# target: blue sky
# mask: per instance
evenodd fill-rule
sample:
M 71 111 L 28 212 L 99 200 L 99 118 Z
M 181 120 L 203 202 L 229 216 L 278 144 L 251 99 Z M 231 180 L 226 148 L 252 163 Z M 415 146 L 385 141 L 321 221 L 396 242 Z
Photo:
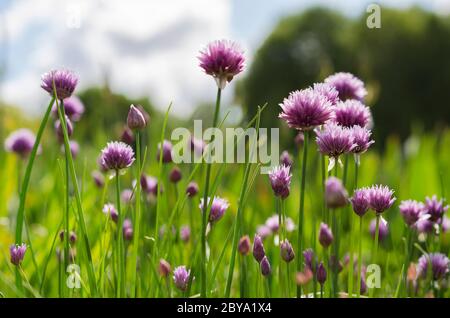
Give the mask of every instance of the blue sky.
M 320 5 L 336 9 L 350 16 L 360 15 L 372 1 L 356 0 L 176 0 L 156 1 L 137 0 L 0 0 L 0 65 L 6 62 L 7 67 L 0 84 L 0 99 L 35 112 L 41 111 L 47 97 L 39 87 L 40 75 L 49 69 L 63 67 L 74 70 L 80 77 L 80 88 L 101 84 L 106 75 L 113 89 L 133 97 L 150 96 L 158 107 L 164 108 L 173 100 L 175 113 L 188 116 L 197 103 L 213 100 L 215 92 L 214 82 L 199 70 L 196 59 L 199 49 L 210 40 L 225 38 L 236 40 L 243 48 L 250 63 L 253 53 L 279 20 L 283 16 L 301 11 L 311 6 Z M 418 4 L 432 11 L 448 14 L 450 10 L 450 0 L 386 0 L 379 3 L 400 8 Z M 232 86 L 225 91 L 225 101 L 231 101 Z

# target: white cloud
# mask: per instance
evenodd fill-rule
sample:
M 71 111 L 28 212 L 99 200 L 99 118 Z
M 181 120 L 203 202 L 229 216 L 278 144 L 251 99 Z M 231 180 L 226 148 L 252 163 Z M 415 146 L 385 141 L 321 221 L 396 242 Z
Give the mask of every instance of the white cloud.
M 128 1 L 112 0 L 92 0 L 72 1 L 44 0 L 38 2 L 21 0 L 12 2 L 5 12 L 9 41 L 8 68 L 5 81 L 2 88 L 2 97 L 8 102 L 16 104 L 27 109 L 34 110 L 45 104 L 46 96 L 39 86 L 40 74 L 52 68 L 66 67 L 74 70 L 80 77 L 80 89 L 95 84 L 101 84 L 106 71 L 113 89 L 119 92 L 128 94 L 133 97 L 150 96 L 158 107 L 165 108 L 170 101 L 174 102 L 174 113 L 179 115 L 188 114 L 198 102 L 213 100 L 215 93 L 215 83 L 199 69 L 196 57 L 200 48 L 210 40 L 230 37 L 230 4 L 228 0 L 215 0 L 213 5 L 210 0 L 181 0 L 159 1 L 137 0 Z

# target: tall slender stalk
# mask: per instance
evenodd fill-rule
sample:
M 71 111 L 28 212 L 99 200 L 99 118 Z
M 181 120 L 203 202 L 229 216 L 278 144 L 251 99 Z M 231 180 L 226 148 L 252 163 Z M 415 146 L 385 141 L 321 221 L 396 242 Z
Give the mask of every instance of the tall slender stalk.
M 349 262 L 348 287 L 348 293 L 349 297 L 353 298 L 353 289 L 354 281 L 353 283 L 354 275 L 354 249 L 353 251 L 354 246 L 353 239 L 354 233 L 353 229 L 354 225 L 354 217 L 352 212 L 350 211 L 349 217 L 350 229 L 349 234 L 350 232 L 350 237 L 349 258 Z M 357 188 L 358 167 L 358 163 L 355 159 L 354 172 L 354 181 L 353 190 Z M 347 154 L 346 161 L 346 166 L 348 162 L 348 156 Z M 345 171 L 344 175 L 346 178 L 346 172 L 348 171 Z M 344 184 L 345 186 L 345 181 Z
M 62 125 L 64 141 L 65 152 L 69 163 L 69 170 L 73 185 L 77 207 L 78 217 L 78 221 L 81 231 L 82 236 L 85 246 L 86 255 L 88 260 L 88 275 L 91 295 L 96 296 L 97 294 L 97 287 L 91 252 L 90 247 L 89 239 L 87 235 L 87 231 L 86 226 L 84 219 L 84 215 L 79 187 L 76 174 L 75 167 L 70 149 L 69 139 L 66 125 Z M 62 123 L 64 119 L 64 115 L 60 106 L 57 99 L 56 100 L 58 115 L 60 120 Z
M 379 232 L 379 228 L 380 216 L 382 216 L 378 213 L 377 212 L 376 217 L 375 238 L 374 243 L 373 254 L 372 261 L 375 265 L 376 260 L 377 262 L 378 250 Z M 375 288 L 371 288 L 370 293 L 370 297 L 373 297 L 375 290 Z
M 243 184 L 240 192 L 238 209 L 235 222 L 234 221 L 233 237 L 231 258 L 227 280 L 225 295 L 226 298 L 230 297 L 231 285 L 233 277 L 235 260 L 237 249 L 239 235 L 240 229 L 240 224 L 242 220 L 242 212 L 244 208 L 244 198 L 247 190 L 247 186 L 251 167 L 250 160 L 254 154 L 253 150 L 257 151 L 253 147 L 257 147 L 259 131 L 261 108 L 258 108 L 256 123 L 256 144 L 251 146 L 251 150 L 248 161 L 246 164 L 244 175 Z M 205 211 L 204 216 L 205 218 Z M 206 206 L 206 204 L 203 205 Z
M 299 273 L 302 269 L 302 264 L 300 255 L 301 255 L 303 248 L 303 240 L 304 232 L 303 234 L 304 211 L 305 191 L 306 177 L 307 155 L 308 149 L 309 137 L 309 133 L 306 129 L 304 132 L 303 156 L 302 163 L 302 171 L 300 181 L 300 200 L 298 220 L 298 228 L 297 251 L 297 270 Z M 301 298 L 302 288 L 299 284 L 297 287 L 297 298 Z
M 27 165 L 21 186 L 20 196 L 19 201 L 19 206 L 16 218 L 15 243 L 20 245 L 22 242 L 22 236 L 24 219 L 25 207 L 26 198 L 28 190 L 31 174 L 34 163 L 41 139 L 55 100 L 54 96 L 48 105 L 44 116 L 40 124 L 36 137 Z M 21 291 L 22 281 L 20 272 L 16 268 L 16 287 Z
M 357 289 L 357 293 L 359 299 L 361 295 L 361 286 L 362 266 L 362 227 L 363 219 L 361 215 L 359 218 L 359 236 L 358 259 L 358 273 Z
M 206 279 L 206 232 L 207 222 L 208 214 L 207 216 L 208 204 L 209 187 L 211 172 L 212 164 L 208 164 L 207 166 L 205 184 L 205 189 L 203 199 L 204 199 L 202 219 L 201 245 L 201 294 L 200 294 L 202 298 L 206 297 L 206 288 L 207 284 Z M 215 128 L 217 125 L 219 115 L 221 96 L 221 90 L 222 89 L 218 88 L 217 93 L 215 110 L 213 120 L 212 128 Z
M 117 292 L 119 297 L 125 297 L 125 266 L 124 262 L 125 262 L 124 244 L 124 240 L 123 236 L 122 229 L 124 218 L 124 216 L 121 210 L 120 193 L 120 173 L 117 169 L 115 173 L 116 185 L 116 201 L 119 218 L 117 233 L 118 237 L 118 267 L 119 265 L 118 274 L 118 288 Z
M 140 232 L 141 214 L 141 206 L 140 208 L 141 200 L 141 186 L 140 182 L 141 170 L 141 155 L 140 134 L 139 130 L 136 130 L 136 155 L 137 169 L 136 184 L 135 199 L 136 203 L 135 208 L 135 215 L 134 219 L 135 225 L 135 229 L 133 245 L 133 255 L 131 265 L 132 278 L 131 279 L 131 297 L 137 297 L 136 287 L 137 268 L 137 263 L 139 247 Z

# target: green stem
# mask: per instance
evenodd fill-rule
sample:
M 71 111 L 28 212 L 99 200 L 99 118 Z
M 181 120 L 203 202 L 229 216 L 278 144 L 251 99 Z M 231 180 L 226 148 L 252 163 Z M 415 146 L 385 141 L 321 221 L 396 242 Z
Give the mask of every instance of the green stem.
M 55 101 L 55 98 L 52 98 L 48 106 L 37 133 L 35 142 L 32 149 L 27 165 L 21 186 L 19 207 L 16 218 L 15 243 L 20 245 L 22 242 L 22 236 L 24 219 L 25 207 L 26 198 L 28 190 L 31 174 L 35 159 L 43 133 L 49 117 L 53 105 Z M 16 285 L 17 289 L 22 290 L 22 281 L 20 276 L 20 272 L 16 269 Z
M 305 193 L 306 175 L 307 157 L 309 137 L 309 133 L 306 129 L 304 132 L 303 156 L 302 163 L 302 172 L 300 182 L 300 200 L 298 222 L 298 229 L 297 252 L 297 270 L 299 273 L 302 269 L 302 264 L 300 255 L 301 255 L 303 248 L 303 227 L 304 209 Z M 297 298 L 301 297 L 302 290 L 301 286 L 297 286 Z
M 140 134 L 139 130 L 136 130 L 136 155 L 137 169 L 135 199 L 136 204 L 135 211 L 135 219 L 134 217 L 135 225 L 135 231 L 133 245 L 133 255 L 131 265 L 132 278 L 131 281 L 131 297 L 133 298 L 137 296 L 136 288 L 137 289 L 136 283 L 137 271 L 137 263 L 139 247 L 140 232 L 141 214 L 141 206 L 140 208 L 141 200 L 141 186 L 140 182 L 141 170 L 141 155 Z
M 90 245 L 85 222 L 84 215 L 79 187 L 76 174 L 75 167 L 70 149 L 69 139 L 66 125 L 62 125 L 63 131 L 64 143 L 65 151 L 69 164 L 70 176 L 72 180 L 75 196 L 77 207 L 78 216 L 78 220 L 82 234 L 82 237 L 85 245 L 85 249 L 88 261 L 88 275 L 91 292 L 90 293 L 95 296 L 97 295 L 97 287 L 94 269 L 91 252 Z M 64 123 L 64 115 L 60 106 L 56 98 L 57 109 L 60 121 Z
M 375 240 L 374 241 L 373 255 L 372 260 L 372 261 L 375 265 L 376 263 L 378 254 L 378 250 L 379 232 L 379 228 L 380 216 L 381 216 L 378 212 L 376 215 Z M 375 291 L 375 287 L 370 289 L 370 297 L 373 297 Z
M 247 189 L 248 180 L 249 178 L 251 165 L 250 160 L 253 156 L 254 152 L 253 145 L 251 145 L 251 152 L 245 168 L 243 183 L 240 193 L 238 209 L 235 222 L 234 221 L 233 237 L 231 258 L 227 280 L 225 295 L 226 299 L 230 297 L 231 285 L 233 279 L 235 259 L 237 251 L 238 240 L 241 226 L 242 219 L 242 212 L 244 208 L 244 199 Z M 259 133 L 260 117 L 261 113 L 261 108 L 258 108 L 257 118 L 256 123 L 256 137 Z M 257 147 L 257 143 L 254 146 Z
M 202 221 L 201 244 L 201 296 L 202 298 L 206 297 L 206 288 L 207 284 L 206 279 L 206 237 L 207 217 L 208 219 L 207 210 L 208 205 L 209 186 L 211 173 L 212 163 L 208 164 L 207 163 L 207 167 L 205 183 L 205 189 L 203 198 L 204 202 L 203 207 Z M 217 93 L 215 110 L 213 120 L 212 128 L 215 128 L 217 125 L 219 115 L 221 96 L 221 90 L 222 89 L 218 88 Z
M 353 229 L 354 217 L 352 213 L 350 212 L 349 216 L 350 220 L 350 240 L 349 263 L 348 288 L 348 294 L 351 299 L 353 296 L 353 289 L 354 281 L 353 283 L 354 275 L 354 254 L 353 247 L 354 249 L 353 236 L 354 236 Z M 356 160 L 355 159 L 354 172 L 355 177 L 354 182 L 354 187 L 352 188 L 356 189 L 357 187 L 358 168 L 358 164 Z M 348 154 L 345 162 L 347 167 L 348 159 Z M 344 176 L 345 177 L 346 177 L 347 171 L 345 171 Z
M 357 271 L 358 276 L 357 287 L 357 293 L 359 299 L 361 295 L 361 289 L 362 263 L 362 225 L 363 221 L 362 217 L 363 216 L 359 217 L 359 237 L 358 257 L 358 267 Z M 351 263 L 350 266 L 353 266 Z
M 116 175 L 116 199 L 117 209 L 119 217 L 119 221 L 117 225 L 118 235 L 118 264 L 119 268 L 118 272 L 118 288 L 117 292 L 119 297 L 125 297 L 125 277 L 124 254 L 124 240 L 122 230 L 124 218 L 123 214 L 121 210 L 120 193 L 120 173 L 117 169 L 115 173 Z

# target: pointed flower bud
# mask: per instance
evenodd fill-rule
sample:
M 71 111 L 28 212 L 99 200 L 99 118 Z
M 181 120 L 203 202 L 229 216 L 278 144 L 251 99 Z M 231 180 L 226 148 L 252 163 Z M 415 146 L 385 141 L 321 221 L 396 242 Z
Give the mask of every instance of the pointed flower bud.
M 131 105 L 128 113 L 127 120 L 127 126 L 132 130 L 140 130 L 145 128 L 147 123 L 146 122 L 144 115 L 142 113 L 138 108 L 133 105 Z
M 291 262 L 295 257 L 295 255 L 294 251 L 290 242 L 286 239 L 287 240 L 282 241 L 280 245 L 281 252 L 281 256 L 283 260 L 287 263 Z

